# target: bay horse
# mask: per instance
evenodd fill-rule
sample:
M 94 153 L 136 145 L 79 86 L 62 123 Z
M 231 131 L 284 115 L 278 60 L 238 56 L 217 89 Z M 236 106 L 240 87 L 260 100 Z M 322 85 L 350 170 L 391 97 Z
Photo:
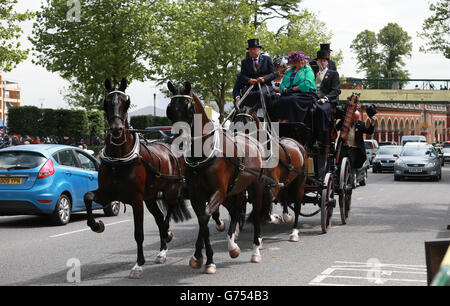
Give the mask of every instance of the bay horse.
M 306 149 L 297 141 L 291 138 L 284 138 L 284 137 L 275 142 L 276 146 L 273 150 L 277 150 L 279 162 L 274 167 L 268 168 L 265 174 L 280 184 L 267 185 L 266 190 L 266 196 L 264 197 L 265 205 L 271 207 L 273 201 L 277 201 L 281 203 L 283 207 L 283 221 L 290 223 L 292 218 L 288 213 L 288 206 L 294 202 L 294 209 L 295 219 L 293 223 L 293 230 L 289 239 L 290 242 L 298 242 L 299 238 L 298 221 L 304 196 L 307 177 L 308 161 L 308 155 Z M 242 122 L 244 130 L 250 121 L 255 123 L 259 132 L 261 125 L 257 114 L 258 104 L 252 108 L 243 109 L 237 108 L 233 120 L 235 127 L 240 127 L 235 124 Z M 275 221 L 272 214 L 270 215 L 271 219 L 270 223 L 280 223 Z M 257 138 L 262 134 L 258 133 Z
M 206 155 L 203 149 L 199 155 L 194 157 L 184 156 L 185 168 L 185 175 L 192 206 L 197 216 L 199 224 L 199 231 L 194 254 L 188 264 L 195 269 L 200 269 L 203 264 L 202 250 L 205 246 L 207 256 L 205 274 L 216 274 L 216 268 L 213 258 L 214 253 L 210 242 L 208 224 L 211 214 L 216 213 L 221 205 L 225 206 L 229 212 L 231 220 L 227 237 L 229 254 L 233 259 L 239 256 L 240 249 L 235 240 L 236 226 L 239 220 L 242 205 L 245 205 L 242 197 L 245 191 L 248 191 L 253 207 L 252 221 L 254 225 L 254 232 L 252 262 L 258 263 L 262 260 L 260 249 L 262 245 L 261 226 L 261 220 L 264 213 L 263 201 L 264 183 L 260 176 L 262 169 L 263 161 L 257 141 L 243 134 L 237 135 L 233 138 L 225 134 L 222 129 L 215 128 L 207 116 L 204 107 L 198 98 L 192 91 L 192 85 L 188 82 L 176 89 L 172 83 L 168 81 L 168 89 L 173 95 L 167 109 L 167 117 L 174 123 L 186 123 L 188 128 L 183 133 L 189 134 L 190 141 L 186 146 L 194 153 L 197 146 L 203 148 L 211 146 L 211 152 Z
M 184 221 L 190 218 L 190 214 L 181 195 L 183 182 L 184 166 L 182 160 L 171 152 L 170 146 L 161 142 L 152 142 L 148 143 L 140 137 L 138 133 L 130 131 L 128 120 L 128 110 L 130 106 L 130 99 L 125 92 L 128 83 L 124 78 L 119 85 L 112 86 L 110 80 L 106 80 L 105 85 L 107 93 L 104 103 L 104 112 L 108 126 L 105 141 L 105 146 L 100 156 L 101 163 L 98 173 L 98 189 L 85 195 L 84 199 L 88 217 L 87 224 L 94 232 L 102 233 L 105 227 L 102 221 L 96 222 L 92 214 L 92 202 L 94 201 L 104 206 L 113 201 L 119 201 L 131 205 L 133 210 L 135 238 L 137 245 L 137 261 L 130 274 L 130 278 L 142 278 L 145 261 L 143 250 L 144 232 L 143 228 L 144 204 L 154 217 L 159 229 L 161 246 L 155 262 L 165 263 L 167 255 L 167 243 L 172 240 L 173 234 L 169 230 L 169 222 L 171 218 L 176 222 Z M 163 201 L 167 213 L 166 217 L 157 206 L 157 199 L 159 191 L 163 193 Z

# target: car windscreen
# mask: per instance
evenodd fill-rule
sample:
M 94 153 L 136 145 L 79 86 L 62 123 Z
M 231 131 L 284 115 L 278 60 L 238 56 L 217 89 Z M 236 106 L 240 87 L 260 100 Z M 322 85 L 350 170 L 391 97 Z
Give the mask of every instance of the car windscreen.
M 450 153 L 450 147 L 449 147 L 442 149 L 442 152 L 445 153 Z
M 0 170 L 7 169 L 32 169 L 37 167 L 43 164 L 46 160 L 46 158 L 38 153 L 21 151 L 7 151 L 5 152 L 0 152 Z
M 391 147 L 381 146 L 378 152 L 379 155 L 388 155 L 399 154 L 401 150 L 401 147 Z
M 367 151 L 368 149 L 371 150 L 372 148 L 372 143 L 370 142 L 365 142 L 365 147 Z
M 423 157 L 427 156 L 427 151 L 428 152 L 430 152 L 428 155 L 435 156 L 435 154 L 433 150 L 429 148 L 425 147 L 405 147 L 402 152 L 401 155 L 402 156 L 419 156 Z
M 450 143 L 444 143 L 444 146 L 442 147 L 446 148 L 450 148 Z

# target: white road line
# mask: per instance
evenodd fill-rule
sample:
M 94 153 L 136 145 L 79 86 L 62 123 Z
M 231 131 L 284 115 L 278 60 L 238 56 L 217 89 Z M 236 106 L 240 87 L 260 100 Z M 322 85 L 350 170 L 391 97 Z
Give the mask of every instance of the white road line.
M 412 265 L 394 264 L 384 264 L 383 263 L 379 264 L 380 268 L 381 266 L 392 267 L 411 267 L 422 268 L 426 269 L 426 266 L 422 265 Z M 369 264 L 366 262 L 353 262 L 339 261 L 335 261 L 335 263 L 346 264 L 354 264 L 366 266 Z
M 373 271 L 382 273 L 393 273 L 412 274 L 416 274 L 425 275 L 428 273 L 424 272 L 419 272 L 403 271 L 399 271 L 383 270 L 373 269 L 375 268 L 367 269 L 349 268 L 336 267 L 334 266 L 332 267 L 334 270 L 347 271 L 352 271 L 369 272 L 373 272 Z M 323 272 L 322 274 L 327 274 Z
M 397 279 L 385 278 L 379 277 L 381 278 L 365 277 L 345 276 L 339 276 L 331 275 L 327 275 L 326 278 L 330 278 L 347 279 L 354 279 L 361 280 L 374 281 L 374 282 L 382 280 L 384 283 L 388 281 L 409 282 L 424 283 L 426 283 L 428 282 L 425 280 L 402 279 Z
M 92 230 L 89 228 L 85 228 L 87 229 L 78 230 L 70 232 L 55 235 L 48 237 L 51 238 L 56 238 L 69 235 L 78 233 Z M 132 220 L 130 219 L 128 220 L 126 220 L 112 223 L 108 224 L 105 224 L 105 227 L 115 225 L 124 223 L 129 222 Z

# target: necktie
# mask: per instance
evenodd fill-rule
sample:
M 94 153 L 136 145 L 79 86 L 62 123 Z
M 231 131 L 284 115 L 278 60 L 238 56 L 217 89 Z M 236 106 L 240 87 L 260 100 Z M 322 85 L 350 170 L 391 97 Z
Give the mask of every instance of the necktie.
M 254 59 L 254 66 L 256 72 L 258 68 L 258 59 Z

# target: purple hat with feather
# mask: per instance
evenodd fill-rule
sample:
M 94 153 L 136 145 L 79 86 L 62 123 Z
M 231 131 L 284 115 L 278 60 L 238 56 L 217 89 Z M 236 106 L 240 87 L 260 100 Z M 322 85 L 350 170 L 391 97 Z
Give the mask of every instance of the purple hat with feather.
M 299 60 L 305 60 L 309 61 L 310 59 L 310 57 L 305 55 L 304 52 L 296 51 L 294 51 L 289 53 L 288 63 L 290 64 L 294 63 Z

